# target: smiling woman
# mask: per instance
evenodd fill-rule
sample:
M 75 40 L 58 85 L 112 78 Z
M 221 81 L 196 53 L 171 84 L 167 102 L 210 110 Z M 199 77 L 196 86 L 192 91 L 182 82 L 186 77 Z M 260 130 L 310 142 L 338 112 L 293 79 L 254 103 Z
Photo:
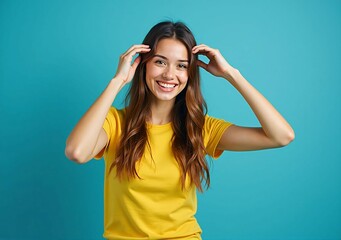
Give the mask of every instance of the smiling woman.
M 160 22 L 149 31 L 142 44 L 134 45 L 121 56 L 116 74 L 103 92 L 76 125 L 67 140 L 65 152 L 68 158 L 79 163 L 85 163 L 93 158 L 99 159 L 104 155 L 105 165 L 105 231 L 103 236 L 108 239 L 201 239 L 201 229 L 195 217 L 197 206 L 196 190 L 203 191 L 203 185 L 210 186 L 210 175 L 205 156 L 219 157 L 224 150 L 253 150 L 285 146 L 294 139 L 294 133 L 291 127 L 277 111 L 236 69 L 229 65 L 219 51 L 203 44 L 197 45 L 192 33 L 184 23 Z M 218 77 L 225 79 L 238 90 L 250 106 L 261 124 L 260 128 L 241 127 L 220 119 L 213 118 L 206 114 L 206 104 L 203 98 L 200 87 L 199 67 Z M 127 107 L 120 110 L 111 106 L 117 94 L 123 86 L 131 82 L 131 87 L 127 96 Z M 208 56 L 208 64 L 197 59 L 200 54 Z M 135 54 L 140 55 L 133 61 Z

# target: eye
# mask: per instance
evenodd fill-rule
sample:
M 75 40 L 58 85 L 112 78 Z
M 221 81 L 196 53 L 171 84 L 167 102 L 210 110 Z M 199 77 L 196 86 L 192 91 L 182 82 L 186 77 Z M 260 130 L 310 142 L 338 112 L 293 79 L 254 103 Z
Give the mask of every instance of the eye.
M 185 64 L 179 64 L 179 68 L 182 69 L 187 69 L 187 65 Z
M 161 65 L 166 65 L 165 61 L 159 59 L 155 61 L 156 64 Z

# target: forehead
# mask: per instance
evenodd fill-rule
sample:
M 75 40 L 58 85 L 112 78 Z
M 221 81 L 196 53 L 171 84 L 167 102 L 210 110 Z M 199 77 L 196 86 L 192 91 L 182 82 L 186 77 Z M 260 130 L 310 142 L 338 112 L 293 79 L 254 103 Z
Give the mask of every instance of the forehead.
M 156 49 L 155 54 L 162 55 L 166 57 L 170 60 L 186 60 L 188 59 L 188 55 L 186 46 L 180 41 L 176 39 L 171 38 L 167 38 L 159 41 L 156 47 Z

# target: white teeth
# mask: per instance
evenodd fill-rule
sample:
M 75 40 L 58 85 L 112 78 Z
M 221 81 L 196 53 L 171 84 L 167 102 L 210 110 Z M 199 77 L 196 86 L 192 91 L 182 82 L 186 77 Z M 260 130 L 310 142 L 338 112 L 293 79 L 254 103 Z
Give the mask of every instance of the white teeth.
M 173 88 L 177 85 L 175 84 L 169 84 L 161 82 L 158 82 L 159 85 L 166 88 Z

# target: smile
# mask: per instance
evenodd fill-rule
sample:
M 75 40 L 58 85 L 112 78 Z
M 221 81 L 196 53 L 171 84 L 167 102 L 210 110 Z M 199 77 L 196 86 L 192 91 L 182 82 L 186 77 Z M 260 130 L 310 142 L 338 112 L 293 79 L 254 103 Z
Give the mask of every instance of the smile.
M 174 88 L 179 84 L 170 84 L 158 81 L 156 81 L 158 85 L 164 88 L 168 88 L 169 89 Z

